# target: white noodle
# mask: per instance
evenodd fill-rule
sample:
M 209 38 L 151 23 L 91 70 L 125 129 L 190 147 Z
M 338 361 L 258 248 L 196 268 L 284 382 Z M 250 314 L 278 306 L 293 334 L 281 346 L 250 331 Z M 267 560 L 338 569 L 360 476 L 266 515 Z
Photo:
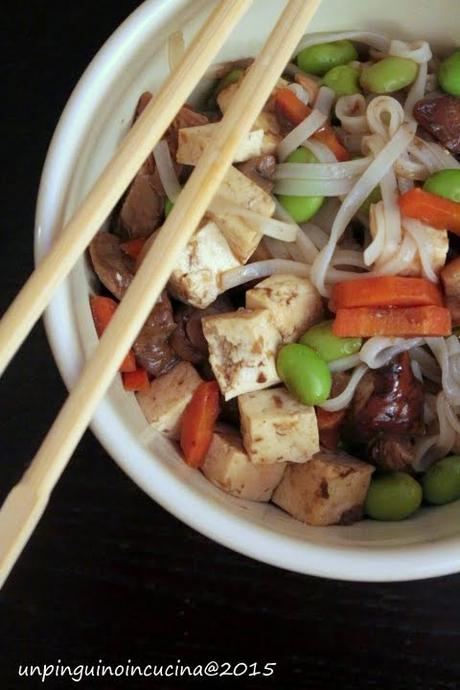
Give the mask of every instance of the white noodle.
M 286 179 L 311 180 L 334 180 L 345 179 L 362 174 L 373 160 L 370 156 L 369 157 L 338 163 L 325 164 L 309 163 L 304 164 L 300 163 L 284 163 L 276 166 L 274 178 L 276 180 Z
M 432 58 L 432 52 L 429 43 L 425 41 L 420 41 L 408 42 L 397 40 L 391 40 L 389 51 L 388 50 L 389 55 L 400 57 L 412 60 L 420 64 L 428 63 Z
M 370 218 L 371 234 L 373 238 L 371 243 L 367 247 L 364 252 L 364 261 L 367 267 L 374 264 L 383 252 L 385 247 L 386 237 L 386 228 L 383 202 L 381 201 L 376 204 L 372 204 L 370 210 Z
M 171 202 L 175 203 L 181 191 L 181 187 L 177 178 L 174 166 L 171 157 L 168 145 L 165 140 L 161 140 L 153 149 L 153 153 L 159 176 L 162 184 L 167 195 Z
M 367 106 L 365 98 L 360 94 L 343 96 L 338 99 L 336 104 L 335 111 L 337 117 L 341 122 L 342 127 L 348 134 L 365 134 L 368 130 L 368 126 L 366 114 L 366 110 Z
M 309 102 L 309 94 L 300 84 L 296 83 L 291 83 L 287 88 L 294 93 L 299 100 L 307 106 Z
M 441 384 L 441 371 L 437 362 L 436 359 L 420 346 L 417 346 L 412 348 L 410 352 L 411 356 L 418 363 L 424 377 L 432 381 Z
M 314 219 L 315 225 L 319 226 L 324 231 L 329 235 L 333 224 L 341 205 L 340 201 L 336 198 L 328 198 L 318 212 L 315 214 Z
M 377 369 L 385 365 L 396 356 L 402 353 L 424 344 L 424 338 L 401 338 L 380 336 L 376 336 L 369 339 L 363 346 L 359 354 L 362 361 L 371 369 Z
M 288 223 L 277 219 L 264 216 L 248 209 L 237 205 L 217 195 L 212 201 L 209 207 L 210 215 L 219 213 L 231 215 L 246 219 L 265 235 L 287 242 L 291 242 L 295 241 L 298 230 L 298 226 L 292 222 Z
M 413 120 L 413 110 L 415 105 L 425 94 L 427 80 L 428 68 L 427 62 L 424 62 L 419 65 L 417 78 L 412 85 L 407 97 L 404 108 L 406 118 Z
M 381 95 L 376 97 L 371 100 L 367 108 L 366 115 L 369 129 L 373 134 L 378 134 L 385 139 L 392 138 L 396 133 L 404 121 L 404 112 L 402 107 L 396 99 L 390 96 Z
M 422 438 L 418 441 L 415 447 L 415 459 L 411 466 L 417 471 L 425 471 L 436 461 L 446 456 L 453 447 L 456 440 L 456 428 L 451 424 L 455 416 L 444 393 L 440 392 L 437 397 L 436 402 L 436 414 L 439 425 L 439 433 L 428 437 Z
M 416 360 L 411 359 L 410 363 L 412 372 L 415 378 L 419 380 L 422 384 L 423 382 L 423 378 L 420 366 Z
M 327 32 L 321 32 L 307 35 L 302 38 L 293 54 L 298 55 L 303 49 L 313 45 L 342 40 L 349 40 L 363 43 L 383 52 L 387 52 L 390 48 L 391 42 L 387 36 L 373 32 L 359 31 L 353 31 Z
M 342 204 L 334 222 L 328 244 L 320 253 L 313 265 L 311 277 L 313 282 L 322 295 L 327 296 L 327 290 L 325 286 L 325 275 L 336 246 L 347 226 L 362 204 L 412 140 L 415 132 L 412 126 L 403 124 L 378 155 L 350 192 Z
M 313 242 L 307 237 L 305 235 L 301 227 L 293 219 L 276 198 L 275 199 L 275 217 L 295 227 L 297 231 L 295 242 L 297 250 L 297 255 L 300 255 L 302 260 L 309 264 L 311 264 L 315 258 L 318 252 Z M 297 256 L 292 256 L 295 260 L 299 260 Z
M 374 275 L 402 275 L 407 268 L 412 264 L 417 253 L 417 246 L 411 236 L 406 232 L 399 249 L 396 254 L 391 257 L 388 262 L 384 263 L 373 269 Z
M 341 394 L 334 398 L 328 400 L 321 404 L 320 407 L 325 410 L 331 412 L 335 412 L 347 407 L 350 403 L 355 393 L 357 387 L 360 381 L 368 370 L 367 366 L 361 363 L 354 371 L 347 386 Z
M 319 162 L 324 164 L 329 163 L 337 163 L 337 158 L 328 146 L 322 142 L 311 139 L 309 139 L 302 144 L 303 147 L 311 151 L 315 156 Z
M 310 239 L 317 249 L 320 250 L 326 245 L 328 241 L 329 235 L 325 232 L 318 226 L 312 223 L 305 223 L 301 226 L 306 236 L 310 238 Z
M 280 143 L 277 150 L 279 159 L 283 161 L 295 150 L 313 134 L 324 125 L 328 118 L 335 98 L 335 92 L 327 87 L 322 86 L 319 90 L 314 109 L 308 117 L 291 131 Z
M 251 263 L 225 272 L 220 276 L 222 290 L 223 292 L 253 280 L 260 279 L 276 274 L 296 275 L 302 277 L 308 277 L 310 272 L 310 267 L 303 263 L 294 261 L 279 259 L 269 259 L 267 260 Z
M 283 194 L 293 196 L 317 196 L 336 197 L 348 193 L 356 183 L 356 177 L 352 178 L 338 179 L 280 179 L 275 182 L 274 189 L 275 194 Z
M 431 251 L 431 243 L 429 238 L 427 235 L 427 226 L 420 221 L 415 219 L 404 218 L 403 225 L 404 229 L 409 233 L 417 246 L 418 252 L 422 269 L 422 276 L 434 283 L 438 283 L 439 281 L 437 276 L 433 269 L 430 259 Z
M 328 365 L 331 372 L 335 373 L 347 371 L 358 366 L 361 362 L 359 354 L 355 354 L 332 361 Z

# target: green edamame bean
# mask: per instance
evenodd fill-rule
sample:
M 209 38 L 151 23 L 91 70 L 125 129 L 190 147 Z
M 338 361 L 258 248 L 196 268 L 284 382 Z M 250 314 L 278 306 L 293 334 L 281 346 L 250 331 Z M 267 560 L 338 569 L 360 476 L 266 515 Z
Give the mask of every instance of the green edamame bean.
M 418 509 L 422 500 L 422 489 L 420 485 L 411 475 L 401 472 L 393 472 L 376 476 L 372 481 L 365 502 L 365 512 L 371 519 L 386 521 L 397 521 L 406 519 Z
M 305 345 L 295 343 L 286 345 L 280 349 L 277 358 L 277 368 L 279 376 L 291 393 L 302 403 L 306 405 L 316 405 L 326 401 L 330 394 L 332 382 L 330 371 L 325 361 L 318 356 L 313 350 Z
M 441 64 L 438 75 L 439 84 L 444 91 L 455 96 L 460 97 L 460 51 L 456 51 Z
M 409 86 L 415 79 L 418 71 L 418 67 L 416 63 L 409 59 L 390 56 L 379 61 L 373 65 L 364 69 L 361 74 L 360 83 L 363 89 L 375 94 L 386 94 L 394 92 Z
M 164 214 L 167 218 L 172 209 L 174 205 L 174 203 L 167 197 L 166 197 L 164 205 Z
M 460 456 L 451 456 L 439 461 L 430 468 L 424 476 L 422 481 L 424 497 L 427 502 L 436 505 L 442 505 L 460 498 Z
M 306 222 L 312 218 L 321 207 L 324 201 L 324 197 L 316 196 L 304 196 L 278 195 L 279 202 L 297 223 Z M 316 156 L 308 149 L 300 147 L 286 158 L 286 163 L 318 163 Z
M 359 80 L 360 72 L 356 69 L 348 65 L 342 65 L 333 68 L 327 72 L 323 79 L 323 84 L 333 90 L 337 97 L 356 94 L 360 92 Z
M 307 73 L 320 76 L 324 75 L 333 68 L 358 59 L 358 54 L 353 44 L 347 40 L 342 40 L 310 46 L 301 51 L 297 57 L 297 63 L 301 70 Z
M 239 81 L 244 75 L 244 71 L 241 69 L 234 69 L 229 72 L 223 77 L 219 81 L 216 87 L 215 93 L 218 94 L 228 86 Z
M 456 202 L 460 202 L 460 169 L 445 169 L 431 175 L 424 183 L 424 189 L 429 192 L 448 198 Z
M 361 349 L 362 343 L 362 339 L 357 337 L 338 337 L 333 334 L 332 329 L 332 320 L 316 324 L 312 327 L 300 338 L 299 342 L 310 347 L 326 362 L 330 362 L 356 353 Z
M 360 208 L 360 211 L 366 214 L 369 214 L 371 205 L 378 203 L 382 199 L 380 186 L 376 186 L 371 193 L 363 203 Z

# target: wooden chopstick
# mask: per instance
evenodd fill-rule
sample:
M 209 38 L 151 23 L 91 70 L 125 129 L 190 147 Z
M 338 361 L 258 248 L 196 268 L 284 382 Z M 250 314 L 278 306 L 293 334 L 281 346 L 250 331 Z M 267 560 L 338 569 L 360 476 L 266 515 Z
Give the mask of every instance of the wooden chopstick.
M 186 51 L 184 56 L 171 76 L 160 89 L 124 139 L 115 155 L 103 172 L 79 209 L 55 239 L 50 250 L 32 274 L 0 321 L 0 376 L 50 301 L 55 291 L 68 274 L 108 216 L 181 107 L 195 87 L 227 38 L 253 0 L 221 0 L 215 8 Z
M 185 246 L 205 212 L 232 161 L 239 143 L 248 132 L 271 92 L 273 87 L 322 0 L 290 0 L 263 49 L 249 70 L 213 138 L 205 151 L 144 260 L 93 355 L 86 365 L 80 378 L 60 412 L 28 470 L 18 485 L 10 493 L 0 511 L 0 586 L 8 575 L 44 510 L 50 493 L 55 485 L 131 344 L 136 337 L 171 273 L 178 255 Z

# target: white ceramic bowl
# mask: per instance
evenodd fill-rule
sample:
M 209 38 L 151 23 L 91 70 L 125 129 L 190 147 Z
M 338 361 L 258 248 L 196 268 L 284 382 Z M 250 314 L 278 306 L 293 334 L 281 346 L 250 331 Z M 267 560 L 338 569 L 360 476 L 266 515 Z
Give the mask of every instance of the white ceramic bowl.
M 313 528 L 296 521 L 273 506 L 240 501 L 217 490 L 199 473 L 188 468 L 168 441 L 160 438 L 149 448 L 139 438 L 146 424 L 133 396 L 124 392 L 117 377 L 95 417 L 91 428 L 114 459 L 137 484 L 168 511 L 207 536 L 235 550 L 265 562 L 303 573 L 348 580 L 383 581 L 424 578 L 460 571 L 460 502 L 439 509 L 423 510 L 410 520 L 398 524 L 364 521 L 350 527 Z M 112 36 L 87 69 L 71 97 L 57 127 L 43 171 L 36 218 L 36 260 L 46 252 L 54 236 L 93 183 L 129 126 L 138 96 L 145 89 L 155 90 L 168 73 L 165 44 L 170 33 L 182 28 L 187 42 L 207 15 L 212 4 L 205 0 L 147 0 Z M 395 37 L 424 38 L 445 49 L 455 46 L 460 30 L 460 2 L 456 0 L 365 0 L 324 0 L 311 30 L 367 29 L 385 31 Z M 59 369 L 68 387 L 72 386 L 84 362 L 96 345 L 88 303 L 89 286 L 92 278 L 82 260 L 53 300 L 46 314 L 46 328 Z M 282 0 L 254 0 L 253 6 L 219 56 L 218 61 L 256 54 L 285 4 Z

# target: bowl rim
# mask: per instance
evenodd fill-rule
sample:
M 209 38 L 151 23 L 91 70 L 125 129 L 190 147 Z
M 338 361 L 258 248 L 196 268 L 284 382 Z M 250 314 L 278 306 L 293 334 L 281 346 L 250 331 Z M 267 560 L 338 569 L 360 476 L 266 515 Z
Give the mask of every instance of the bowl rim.
M 435 541 L 401 546 L 358 546 L 312 543 L 293 536 L 279 535 L 263 525 L 252 524 L 241 516 L 235 516 L 218 503 L 206 500 L 200 492 L 173 475 L 162 463 L 155 461 L 151 453 L 140 445 L 134 446 L 127 431 L 116 419 L 108 401 L 103 399 L 90 426 L 98 440 L 123 471 L 162 507 L 186 524 L 213 540 L 246 556 L 274 566 L 304 574 L 351 581 L 372 582 L 416 580 L 455 573 L 460 570 L 460 537 L 448 536 Z M 81 115 L 100 79 L 100 73 L 106 71 L 115 58 L 122 61 L 130 50 L 134 50 L 140 39 L 151 31 L 155 13 L 171 10 L 172 0 L 146 0 L 112 34 L 89 64 L 72 93 L 62 113 L 49 146 L 40 182 L 36 208 L 34 254 L 37 264 L 48 248 L 65 206 L 65 191 L 69 182 L 72 163 L 88 122 Z M 45 329 L 54 357 L 66 386 L 69 390 L 77 378 L 84 361 L 79 344 L 79 333 L 75 318 L 69 277 L 58 290 L 44 315 Z M 117 427 L 118 437 L 108 431 L 114 423 Z M 130 454 L 124 454 L 124 443 L 132 445 Z M 149 462 L 149 478 L 145 471 L 146 456 Z

